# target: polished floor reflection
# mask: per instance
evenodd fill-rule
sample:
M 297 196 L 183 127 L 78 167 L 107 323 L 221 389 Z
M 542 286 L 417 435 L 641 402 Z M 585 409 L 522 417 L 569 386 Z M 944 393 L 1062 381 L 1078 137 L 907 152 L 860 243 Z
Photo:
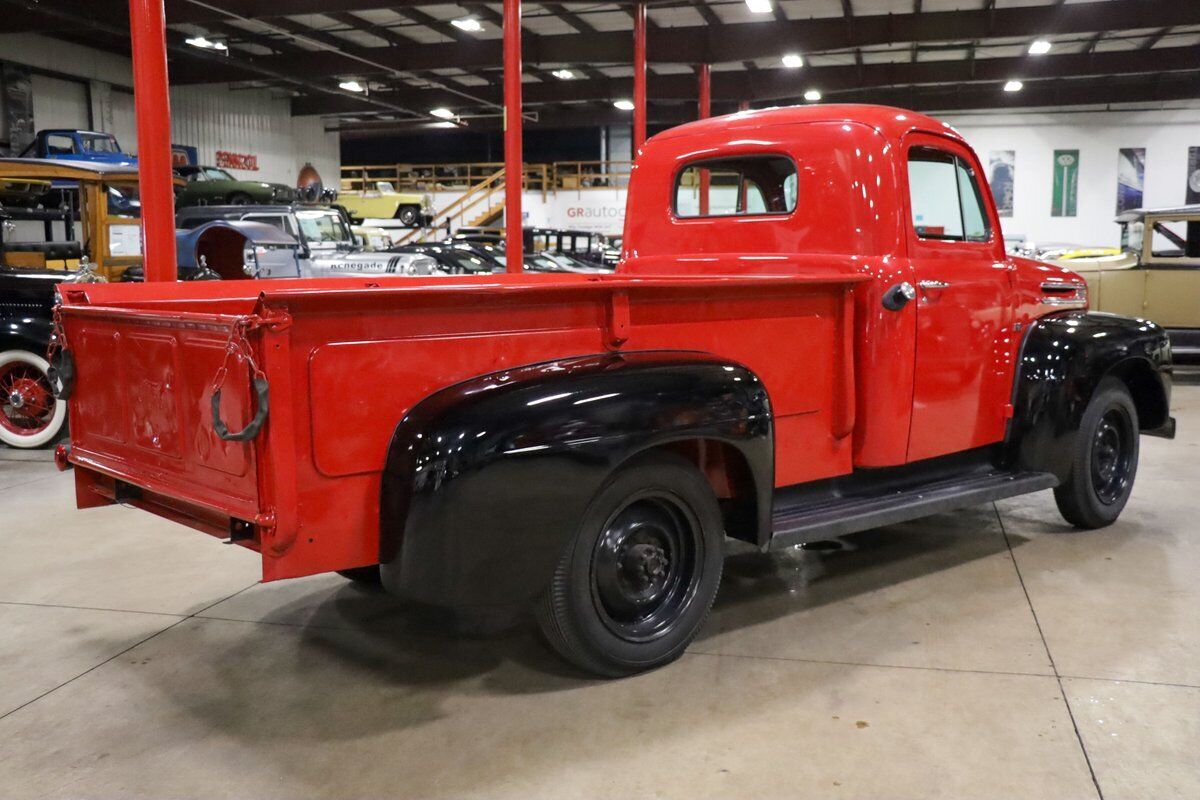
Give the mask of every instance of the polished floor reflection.
M 1196 516 L 1200 476 L 1200 386 L 1180 386 L 1174 399 L 1181 437 L 1173 443 L 1144 437 L 1142 467 L 1133 499 L 1118 526 L 1083 534 L 1065 528 L 1047 492 L 772 556 L 731 547 L 721 596 L 703 633 L 680 663 L 654 673 L 616 682 L 589 681 L 554 659 L 516 612 L 464 618 L 409 605 L 329 576 L 259 586 L 255 556 L 129 508 L 72 511 L 70 478 L 41 463 L 0 463 L 0 798 L 225 797 L 594 798 L 598 797 L 1097 798 L 1200 798 L 1200 542 Z

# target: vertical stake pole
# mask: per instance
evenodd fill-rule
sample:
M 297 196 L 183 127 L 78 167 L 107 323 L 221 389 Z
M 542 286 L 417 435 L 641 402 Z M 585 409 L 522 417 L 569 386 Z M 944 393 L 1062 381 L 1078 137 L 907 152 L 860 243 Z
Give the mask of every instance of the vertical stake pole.
M 141 207 L 144 270 L 146 281 L 176 281 L 177 268 L 174 211 L 165 19 L 163 0 L 130 0 L 129 7 L 138 148 L 138 166 Z
M 705 119 L 711 116 L 711 70 L 708 63 L 697 66 L 698 88 L 698 119 Z M 699 189 L 700 193 L 699 202 L 699 214 L 706 217 L 709 213 L 710 175 L 709 169 L 701 169 Z
M 503 0 L 504 114 L 505 201 L 504 208 L 507 273 L 523 274 L 523 230 L 522 207 L 523 172 L 522 135 L 522 98 L 521 7 L 520 0 Z
M 646 3 L 639 2 L 634 7 L 634 28 L 633 125 L 633 154 L 634 158 L 646 139 L 647 127 L 646 50 Z

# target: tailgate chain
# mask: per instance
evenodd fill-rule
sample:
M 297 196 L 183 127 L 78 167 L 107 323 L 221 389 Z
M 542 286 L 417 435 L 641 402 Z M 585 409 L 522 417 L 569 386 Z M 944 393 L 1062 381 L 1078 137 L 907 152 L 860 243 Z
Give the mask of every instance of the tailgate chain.
M 46 357 L 49 366 L 47 377 L 51 387 L 51 393 L 57 400 L 66 401 L 72 396 L 75 380 L 75 366 L 74 357 L 67 345 L 65 330 L 62 321 L 61 305 L 56 298 L 53 308 L 51 335 Z
M 224 358 L 211 384 L 212 428 L 223 441 L 246 441 L 254 439 L 260 431 L 269 413 L 269 385 L 265 374 L 256 362 L 247 335 L 249 330 L 263 323 L 260 317 L 253 315 L 240 317 L 233 322 L 225 347 Z M 251 371 L 257 402 L 257 409 L 253 418 L 241 431 L 231 432 L 221 418 L 220 411 L 221 389 L 227 377 L 231 356 L 246 363 Z

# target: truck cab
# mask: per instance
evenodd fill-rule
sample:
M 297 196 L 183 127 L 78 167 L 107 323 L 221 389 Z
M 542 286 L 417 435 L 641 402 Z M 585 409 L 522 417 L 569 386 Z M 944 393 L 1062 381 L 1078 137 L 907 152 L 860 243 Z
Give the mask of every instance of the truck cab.
M 726 537 L 770 551 L 1048 488 L 1065 518 L 1079 529 L 1101 528 L 1118 518 L 1134 486 L 1141 434 L 1174 435 L 1169 411 L 1171 352 L 1164 330 L 1147 320 L 1087 312 L 1087 284 L 1068 269 L 1008 256 L 978 158 L 952 128 L 924 115 L 886 107 L 829 105 L 752 111 L 678 126 L 652 138 L 639 151 L 631 173 L 622 256 L 615 274 L 520 274 L 292 281 L 61 288 L 63 354 L 71 364 L 72 439 L 62 458 L 74 466 L 80 507 L 124 501 L 260 553 L 265 581 L 334 570 L 422 601 L 459 608 L 531 602 L 548 641 L 565 659 L 598 676 L 626 676 L 680 656 L 702 624 L 720 583 Z
M 70 129 L 44 129 L 38 131 L 34 139 L 20 155 L 25 158 L 62 159 L 74 161 L 82 161 L 121 166 L 137 165 L 136 157 L 124 152 L 113 135 L 101 132 Z

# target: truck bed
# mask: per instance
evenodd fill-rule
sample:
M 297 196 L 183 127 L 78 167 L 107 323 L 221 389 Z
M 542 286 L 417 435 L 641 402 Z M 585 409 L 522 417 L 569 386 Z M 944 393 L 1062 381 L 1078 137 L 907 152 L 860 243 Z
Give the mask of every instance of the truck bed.
M 441 388 L 487 373 L 572 356 L 635 350 L 700 350 L 741 363 L 759 375 L 769 391 L 777 439 L 804 441 L 776 464 L 777 486 L 849 472 L 853 417 L 852 288 L 866 277 L 848 265 L 835 263 L 793 275 L 640 278 L 620 275 L 527 275 L 422 279 L 343 279 L 63 286 L 61 319 L 66 343 L 78 368 L 71 401 L 72 449 L 80 507 L 124 501 L 262 552 L 264 579 L 270 580 L 377 563 L 381 474 L 388 444 L 398 422 L 415 404 Z M 248 442 L 222 441 L 213 428 L 210 406 L 214 380 L 232 342 L 251 354 L 270 385 L 269 413 L 261 434 Z M 255 412 L 248 366 L 231 357 L 221 396 L 221 415 L 232 431 L 242 428 Z

